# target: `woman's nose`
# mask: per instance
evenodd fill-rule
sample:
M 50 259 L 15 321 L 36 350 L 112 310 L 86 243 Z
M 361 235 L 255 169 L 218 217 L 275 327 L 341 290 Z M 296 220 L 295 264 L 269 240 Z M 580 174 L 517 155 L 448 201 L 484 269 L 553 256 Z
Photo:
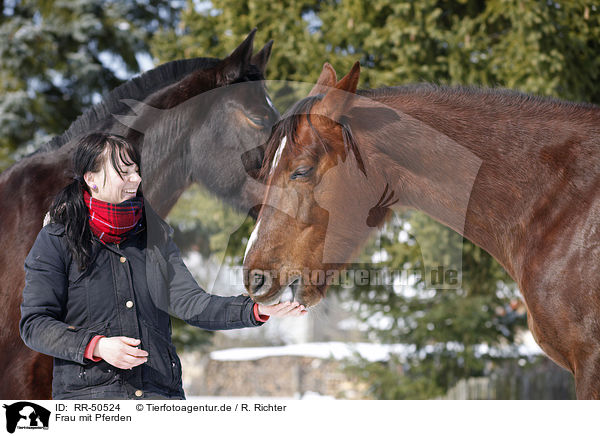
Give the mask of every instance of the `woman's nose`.
M 136 182 L 141 181 L 141 177 L 136 171 L 135 174 L 134 172 L 130 178 L 130 181 Z

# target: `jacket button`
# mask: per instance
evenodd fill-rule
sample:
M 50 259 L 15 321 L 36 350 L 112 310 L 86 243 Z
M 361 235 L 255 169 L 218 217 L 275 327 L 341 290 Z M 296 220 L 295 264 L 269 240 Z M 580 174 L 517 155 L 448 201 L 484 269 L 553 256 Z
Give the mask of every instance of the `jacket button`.
M 125 263 L 126 262 L 126 258 L 124 257 L 120 257 L 120 259 L 119 259 L 121 263 Z
M 130 300 L 126 302 L 126 307 L 128 308 L 132 308 L 134 305 L 134 303 Z
M 141 390 L 136 390 L 135 392 L 135 396 L 138 397 L 144 396 L 143 395 L 143 391 Z

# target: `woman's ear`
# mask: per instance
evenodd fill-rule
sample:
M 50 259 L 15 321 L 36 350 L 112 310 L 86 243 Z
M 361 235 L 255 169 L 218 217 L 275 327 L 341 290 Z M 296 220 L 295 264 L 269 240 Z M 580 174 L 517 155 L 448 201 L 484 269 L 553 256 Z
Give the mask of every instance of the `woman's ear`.
M 83 177 L 83 178 L 89 189 L 93 191 L 97 191 L 98 189 L 95 179 L 94 174 L 91 172 L 86 172 Z

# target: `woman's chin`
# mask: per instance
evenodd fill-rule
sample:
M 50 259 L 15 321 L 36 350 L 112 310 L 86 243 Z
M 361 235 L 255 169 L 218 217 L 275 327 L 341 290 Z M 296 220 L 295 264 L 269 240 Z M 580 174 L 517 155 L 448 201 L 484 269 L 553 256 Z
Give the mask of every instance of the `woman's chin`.
M 137 194 L 135 193 L 125 193 L 121 198 L 121 202 L 123 202 L 130 199 L 135 198 Z

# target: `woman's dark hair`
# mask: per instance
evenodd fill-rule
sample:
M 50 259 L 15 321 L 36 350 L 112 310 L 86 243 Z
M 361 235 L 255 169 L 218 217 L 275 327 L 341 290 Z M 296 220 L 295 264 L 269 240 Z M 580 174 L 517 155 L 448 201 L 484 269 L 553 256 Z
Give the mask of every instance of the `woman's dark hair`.
M 92 247 L 92 235 L 88 220 L 89 213 L 83 199 L 83 190 L 90 192 L 84 179 L 84 174 L 88 172 L 98 172 L 109 160 L 117 173 L 121 175 L 122 170 L 119 166 L 119 158 L 126 165 L 136 164 L 140 169 L 140 157 L 138 151 L 124 138 L 118 135 L 106 133 L 91 133 L 79 139 L 72 161 L 73 181 L 59 192 L 54 199 L 49 211 L 51 220 L 64 225 L 67 244 L 73 258 L 77 263 L 80 270 L 85 270 L 91 261 Z M 141 186 L 138 190 L 138 195 L 141 195 Z

